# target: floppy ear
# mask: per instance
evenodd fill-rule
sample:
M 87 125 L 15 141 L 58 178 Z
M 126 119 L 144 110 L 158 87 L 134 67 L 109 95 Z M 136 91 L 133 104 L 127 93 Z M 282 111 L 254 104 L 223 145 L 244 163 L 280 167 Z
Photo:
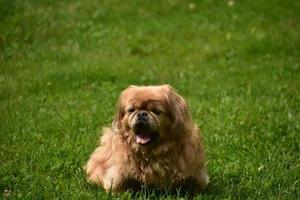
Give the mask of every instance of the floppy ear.
M 121 121 L 123 118 L 125 114 L 125 111 L 122 104 L 124 96 L 126 96 L 126 93 L 129 89 L 137 87 L 133 85 L 129 86 L 129 87 L 122 91 L 118 99 L 116 106 L 116 112 L 112 125 L 112 129 L 113 127 L 114 132 L 118 132 L 122 131 L 122 126 Z
M 120 96 L 116 105 L 116 112 L 112 125 L 112 129 L 113 127 L 114 132 L 119 132 L 121 129 L 122 128 L 121 121 L 124 115 L 125 114 L 123 108 L 122 110 L 121 100 L 121 96 Z
M 174 129 L 174 130 L 178 135 L 187 132 L 191 131 L 192 123 L 191 115 L 188 108 L 187 104 L 184 99 L 184 98 L 177 94 L 175 90 L 169 85 L 164 85 L 163 87 L 164 87 L 166 92 L 168 105 L 169 106 L 169 110 L 171 117 Z
M 125 114 L 125 112 L 123 108 L 122 101 L 125 90 L 120 94 L 120 95 L 116 104 L 116 113 L 114 117 L 114 119 L 112 123 L 112 128 L 114 131 L 114 133 L 120 133 L 118 132 L 122 131 L 122 125 L 121 121 L 123 118 Z

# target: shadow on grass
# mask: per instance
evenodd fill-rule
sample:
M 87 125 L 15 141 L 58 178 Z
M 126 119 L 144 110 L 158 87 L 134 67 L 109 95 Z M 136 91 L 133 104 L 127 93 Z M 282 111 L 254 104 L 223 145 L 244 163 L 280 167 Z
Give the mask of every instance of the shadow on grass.
M 202 195 L 200 196 L 206 196 L 207 192 L 208 194 L 210 190 L 205 189 L 200 192 L 196 192 L 193 188 L 189 187 L 180 187 L 175 189 L 167 188 L 159 189 L 151 187 L 144 186 L 144 185 L 139 188 L 140 189 L 135 188 L 134 190 L 132 189 L 127 190 L 126 192 L 122 192 L 113 194 L 112 192 L 105 192 L 100 186 L 94 185 L 89 184 L 88 189 L 95 195 L 92 195 L 98 199 L 132 199 L 136 200 L 141 199 L 192 199 L 196 196 L 200 194 Z

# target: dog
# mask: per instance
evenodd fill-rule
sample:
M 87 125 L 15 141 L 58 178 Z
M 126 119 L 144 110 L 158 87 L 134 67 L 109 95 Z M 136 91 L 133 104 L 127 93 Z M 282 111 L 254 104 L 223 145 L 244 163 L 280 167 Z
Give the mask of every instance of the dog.
M 108 192 L 120 192 L 145 186 L 157 189 L 170 188 L 174 189 L 187 186 L 192 187 L 194 191 L 199 192 L 205 188 L 209 181 L 206 165 L 204 145 L 199 130 L 192 120 L 191 115 L 186 102 L 170 85 L 161 85 L 159 86 L 130 86 L 121 93 L 117 105 L 117 111 L 111 127 L 104 128 L 100 146 L 92 153 L 85 167 L 88 181 L 101 186 Z

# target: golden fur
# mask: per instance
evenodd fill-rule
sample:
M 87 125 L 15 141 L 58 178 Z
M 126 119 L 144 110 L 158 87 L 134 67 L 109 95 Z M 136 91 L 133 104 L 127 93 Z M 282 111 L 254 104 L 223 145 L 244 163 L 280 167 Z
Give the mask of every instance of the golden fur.
M 185 184 L 192 184 L 198 192 L 203 189 L 208 183 L 208 177 L 205 162 L 205 156 L 204 147 L 198 130 L 196 126 L 192 121 L 190 112 L 184 99 L 179 95 L 168 85 L 160 86 L 131 86 L 124 90 L 119 97 L 117 114 L 110 128 L 104 128 L 100 146 L 93 152 L 86 166 L 86 171 L 88 180 L 101 186 L 107 191 L 124 191 L 138 185 L 144 185 L 160 189 L 167 187 L 175 188 Z M 137 122 L 143 114 L 147 117 L 147 125 L 137 134 Z M 146 136 L 143 132 L 147 132 Z

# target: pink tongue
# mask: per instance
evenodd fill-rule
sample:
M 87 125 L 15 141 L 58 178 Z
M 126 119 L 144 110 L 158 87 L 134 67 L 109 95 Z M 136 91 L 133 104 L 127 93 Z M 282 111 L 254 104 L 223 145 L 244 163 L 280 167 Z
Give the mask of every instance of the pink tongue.
M 136 142 L 139 144 L 144 144 L 148 143 L 151 139 L 151 138 L 143 134 L 140 134 L 136 136 Z

